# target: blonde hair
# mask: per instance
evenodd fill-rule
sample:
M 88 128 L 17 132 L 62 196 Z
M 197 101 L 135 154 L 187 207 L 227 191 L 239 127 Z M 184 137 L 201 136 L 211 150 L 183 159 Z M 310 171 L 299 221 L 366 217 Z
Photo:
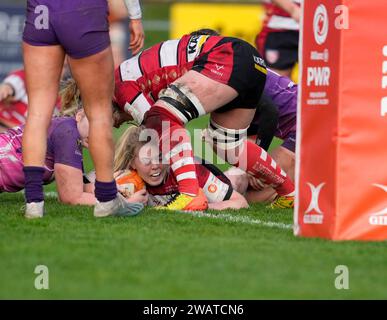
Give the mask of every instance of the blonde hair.
M 146 144 L 147 144 L 147 141 L 141 141 L 140 136 L 145 127 L 140 126 L 130 125 L 121 136 L 117 142 L 115 148 L 114 167 L 114 171 L 125 170 L 130 168 L 132 162 L 136 156 L 140 148 Z
M 82 103 L 80 91 L 74 79 L 70 78 L 61 84 L 61 89 L 59 94 L 61 101 L 61 107 L 60 116 L 66 116 L 75 117 L 78 111 L 83 110 L 83 103 Z M 112 102 L 112 116 L 113 122 L 118 121 L 122 112 L 119 107 L 116 103 Z
M 80 91 L 74 79 L 71 78 L 62 83 L 62 87 L 59 94 L 61 101 L 61 110 L 60 114 L 63 116 L 75 116 L 77 112 L 83 109 L 81 98 Z

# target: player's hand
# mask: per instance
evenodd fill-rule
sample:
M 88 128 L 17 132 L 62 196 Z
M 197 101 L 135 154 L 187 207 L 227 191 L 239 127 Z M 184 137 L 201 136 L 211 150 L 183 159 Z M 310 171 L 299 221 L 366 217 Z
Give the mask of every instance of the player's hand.
M 146 205 L 148 201 L 148 197 L 149 197 L 147 192 L 146 189 L 142 189 L 136 192 L 126 200 L 129 202 L 139 202 L 144 204 L 145 205 Z
M 290 14 L 293 19 L 298 23 L 300 22 L 300 17 L 301 11 L 299 6 L 295 5 L 293 8 L 292 12 Z
M 14 94 L 14 90 L 12 86 L 6 83 L 2 83 L 4 84 L 0 84 L 0 102 L 6 100 L 11 100 Z
M 265 187 L 265 185 L 261 180 L 254 177 L 250 175 L 248 175 L 249 185 L 252 188 L 257 191 L 262 191 Z
M 141 19 L 132 19 L 129 24 L 130 34 L 130 41 L 129 48 L 131 51 L 133 55 L 135 55 L 143 48 L 144 44 L 144 39 L 145 37 L 143 28 L 142 21 Z

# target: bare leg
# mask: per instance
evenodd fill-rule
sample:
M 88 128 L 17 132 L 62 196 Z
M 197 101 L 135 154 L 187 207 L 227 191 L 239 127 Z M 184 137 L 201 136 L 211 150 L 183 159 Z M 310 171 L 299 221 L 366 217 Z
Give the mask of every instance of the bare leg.
M 214 149 L 217 154 L 231 164 L 249 173 L 254 177 L 262 180 L 267 184 L 272 185 L 280 196 L 290 195 L 294 190 L 294 184 L 282 169 L 274 160 L 271 156 L 267 154 L 264 150 L 254 143 L 246 139 L 241 146 L 233 148 L 227 147 L 227 150 L 221 149 L 219 145 L 213 144 Z M 235 109 L 222 113 L 211 112 L 211 121 L 217 125 L 229 129 L 247 129 L 255 113 L 255 109 Z
M 295 158 L 295 154 L 289 150 L 281 146 L 280 146 L 272 150 L 271 154 L 273 158 L 281 167 L 285 171 L 291 180 L 292 179 L 294 182 L 294 172 Z M 276 191 L 270 187 L 266 187 L 262 190 L 258 190 L 254 189 L 250 184 L 245 195 L 246 198 L 249 203 L 262 202 L 272 202 L 276 195 Z M 248 180 L 246 176 L 246 181 Z
M 181 77 L 174 82 L 174 84 L 182 84 L 189 88 L 195 96 L 199 97 L 200 101 L 203 106 L 206 113 L 210 113 L 214 111 L 220 107 L 230 102 L 238 96 L 237 91 L 231 87 L 211 79 L 203 75 L 196 71 L 190 70 Z M 164 102 L 158 101 L 162 104 Z
M 36 166 L 40 167 L 44 166 L 46 151 L 47 132 L 51 119 L 58 94 L 60 78 L 65 54 L 61 46 L 32 46 L 23 42 L 24 61 L 26 78 L 26 83 L 29 101 L 28 106 L 28 114 L 23 136 L 23 160 L 25 166 Z
M 281 146 L 275 148 L 270 152 L 272 156 L 292 180 L 294 181 L 295 171 L 295 153 L 286 148 L 285 148 Z
M 97 180 L 101 182 L 109 182 L 113 181 L 113 170 L 114 144 L 112 132 L 112 111 L 111 104 L 114 84 L 113 79 L 113 60 L 111 50 L 112 49 L 108 48 L 103 51 L 91 56 L 80 59 L 68 59 L 73 75 L 79 87 L 81 93 L 83 105 L 90 124 L 89 139 L 89 148 L 95 167 Z
M 145 125 L 149 128 L 155 129 L 159 135 L 160 139 L 160 149 L 162 153 L 168 155 L 168 159 L 179 186 L 179 192 L 191 197 L 196 197 L 200 192 L 200 190 L 195 168 L 192 148 L 189 137 L 184 128 L 183 121 L 175 117 L 171 117 L 169 112 L 164 111 L 168 108 L 168 104 L 162 100 L 158 100 L 148 113 Z M 199 99 L 204 110 L 199 110 L 203 113 L 208 113 L 231 101 L 237 96 L 237 92 L 228 86 L 215 81 L 195 71 L 191 70 L 175 81 L 173 84 L 190 92 Z M 162 124 L 169 126 L 169 130 L 163 129 Z M 182 205 L 183 208 L 187 208 L 187 206 Z M 187 204 L 189 200 L 187 197 Z M 173 113 L 173 107 L 171 112 Z

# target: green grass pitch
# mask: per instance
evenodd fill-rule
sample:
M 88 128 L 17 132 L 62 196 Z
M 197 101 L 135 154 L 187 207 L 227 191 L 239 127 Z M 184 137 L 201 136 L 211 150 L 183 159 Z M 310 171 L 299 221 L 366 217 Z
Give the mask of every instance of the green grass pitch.
M 291 227 L 293 219 L 292 210 L 270 210 L 258 204 L 246 210 L 214 212 L 209 211 L 203 216 L 179 213 L 161 213 L 151 209 L 134 218 L 115 218 L 93 219 L 91 207 L 71 207 L 59 204 L 53 196 L 46 199 L 47 217 L 37 221 L 26 220 L 23 216 L 23 194 L 0 194 L 0 299 L 70 299 L 238 299 L 305 299 L 386 298 L 387 275 L 385 271 L 387 256 L 384 243 L 331 242 L 317 239 L 294 238 Z M 46 265 L 49 270 L 49 290 L 36 290 L 34 286 L 36 275 L 33 271 L 37 265 Z M 349 290 L 337 290 L 334 285 L 337 275 L 334 268 L 339 265 L 346 265 L 349 269 Z M 55 185 L 48 185 L 46 191 L 55 191 Z M 205 119 L 197 122 L 194 126 L 204 126 Z M 92 167 L 86 152 L 87 168 Z
M 91 208 L 63 206 L 50 196 L 46 200 L 47 217 L 36 221 L 29 221 L 23 218 L 23 194 L 0 194 L 0 299 L 89 299 L 320 299 L 387 299 L 387 258 L 386 243 L 332 242 L 316 239 L 295 238 L 291 226 L 293 219 L 292 210 L 268 210 L 262 205 L 255 205 L 247 210 L 234 211 L 210 212 L 201 217 L 183 213 L 161 213 L 151 209 L 134 218 L 118 218 L 94 219 Z M 49 290 L 36 290 L 34 286 L 36 276 L 34 272 L 36 265 L 46 265 L 49 271 Z M 349 270 L 349 290 L 339 290 L 335 288 L 335 268 L 339 265 L 346 265 Z M 144 7 L 144 19 L 164 19 L 167 14 L 166 8 Z M 167 38 L 165 32 L 148 32 L 147 45 Z M 205 121 L 199 120 L 193 127 L 203 126 Z M 45 191 L 55 191 L 55 185 L 49 185 Z M 87 160 L 87 169 L 91 168 L 90 160 Z

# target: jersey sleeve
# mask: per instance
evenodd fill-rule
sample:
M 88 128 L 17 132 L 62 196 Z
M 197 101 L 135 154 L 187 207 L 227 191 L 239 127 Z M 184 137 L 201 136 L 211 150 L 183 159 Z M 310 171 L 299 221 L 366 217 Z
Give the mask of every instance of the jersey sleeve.
M 233 192 L 233 188 L 231 183 L 229 179 L 225 176 L 221 170 L 214 165 L 208 163 L 202 162 L 202 164 L 197 164 L 196 168 L 200 187 L 202 188 L 208 199 L 209 203 L 214 203 L 229 200 Z
M 121 110 L 131 115 L 134 121 L 141 125 L 143 121 L 145 113 L 149 110 L 154 102 L 151 98 L 144 94 L 135 80 L 123 80 L 121 74 L 120 68 L 116 69 L 115 80 L 115 88 L 114 99 L 117 104 Z
M 142 12 L 139 0 L 124 0 L 124 2 L 126 6 L 128 11 L 128 15 L 130 19 L 141 19 L 142 17 Z
M 67 123 L 63 123 L 53 130 L 50 137 L 50 144 L 51 148 L 54 158 L 54 163 L 58 163 L 70 166 L 83 171 L 83 161 L 82 148 L 80 140 L 78 131 L 75 126 L 71 126 Z

